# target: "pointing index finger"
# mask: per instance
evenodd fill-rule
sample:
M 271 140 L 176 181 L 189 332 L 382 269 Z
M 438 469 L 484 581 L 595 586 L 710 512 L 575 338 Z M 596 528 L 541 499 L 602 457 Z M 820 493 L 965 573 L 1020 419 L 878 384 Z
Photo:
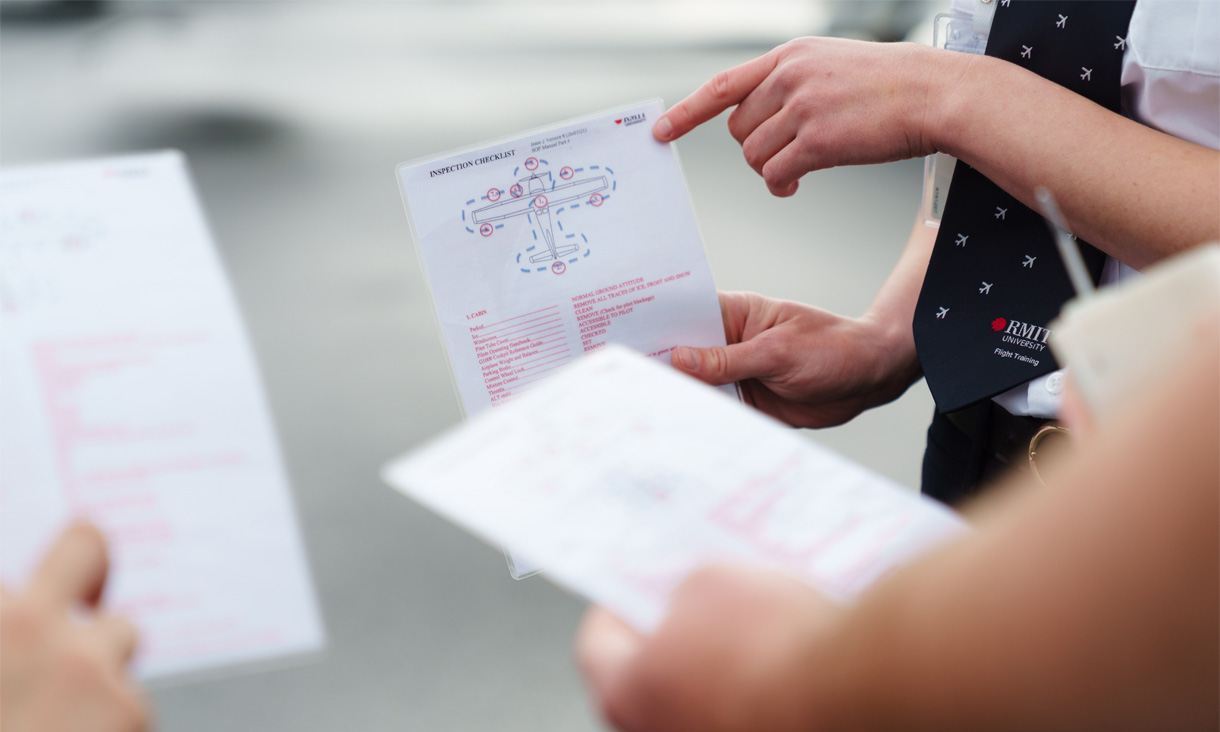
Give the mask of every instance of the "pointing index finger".
M 777 62 L 776 50 L 717 74 L 685 99 L 675 105 L 658 120 L 653 129 L 654 137 L 663 142 L 675 140 L 699 125 L 714 118 L 723 111 L 740 103 L 775 69 Z

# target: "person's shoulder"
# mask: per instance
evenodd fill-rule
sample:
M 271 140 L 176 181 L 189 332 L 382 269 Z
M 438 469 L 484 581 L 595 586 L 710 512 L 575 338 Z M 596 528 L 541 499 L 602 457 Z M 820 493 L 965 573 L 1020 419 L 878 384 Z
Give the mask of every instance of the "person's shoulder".
M 1140 0 L 1133 11 L 1129 28 L 1130 53 L 1140 65 L 1164 71 L 1197 74 L 1214 78 L 1220 77 L 1220 35 L 1214 32 L 1220 25 L 1220 3 L 1215 0 L 1191 0 L 1168 2 Z

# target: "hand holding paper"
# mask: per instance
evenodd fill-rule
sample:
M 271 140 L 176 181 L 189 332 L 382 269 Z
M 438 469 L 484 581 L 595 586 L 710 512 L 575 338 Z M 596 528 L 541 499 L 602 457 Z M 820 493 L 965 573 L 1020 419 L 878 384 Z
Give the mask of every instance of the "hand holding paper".
M 111 544 L 114 569 L 105 605 L 134 619 L 144 640 L 136 664 L 142 678 L 185 673 L 236 663 L 265 661 L 321 648 L 323 636 L 272 423 L 242 324 L 180 153 L 168 152 L 5 170 L 0 178 L 5 194 L 0 205 L 0 316 L 3 320 L 0 342 L 0 546 L 4 581 L 21 584 L 52 537 L 71 518 L 85 517 L 99 525 Z
M 721 292 L 720 299 L 728 342 L 726 347 L 676 348 L 671 361 L 674 367 L 712 385 L 739 383 L 744 402 L 791 426 L 821 428 L 845 423 L 869 408 L 897 398 L 919 375 L 911 340 L 890 325 L 890 318 L 873 312 L 859 318 L 849 318 L 797 302 L 776 300 L 748 292 Z
M 709 266 L 674 149 L 653 139 L 648 126 L 661 112 L 660 102 L 654 101 L 570 121 L 398 166 L 399 181 L 421 264 L 426 273 L 463 410 L 469 416 L 500 405 L 530 389 L 568 362 L 616 342 L 667 361 L 672 347 L 724 345 L 724 334 Z

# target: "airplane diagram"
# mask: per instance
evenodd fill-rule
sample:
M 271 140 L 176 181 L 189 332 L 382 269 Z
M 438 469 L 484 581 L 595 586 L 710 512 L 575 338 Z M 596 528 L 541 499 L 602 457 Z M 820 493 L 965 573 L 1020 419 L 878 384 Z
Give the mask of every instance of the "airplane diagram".
M 1082 72 L 1080 78 L 1082 80 L 1086 80 L 1091 81 L 1091 77 L 1092 69 L 1081 67 Z
M 1001 220 L 1006 220 L 1007 209 L 996 206 L 995 218 Z
M 1032 58 L 1032 46 L 1028 46 L 1022 45 L 1022 49 L 1021 56 L 1023 58 Z
M 946 316 L 950 308 L 940 307 L 936 315 L 936 319 L 942 319 Z
M 969 235 L 958 233 L 955 243 L 958 247 L 959 246 L 965 247 Z
M 591 254 L 588 236 L 564 225 L 575 210 L 599 210 L 617 188 L 613 169 L 597 165 L 574 167 L 565 164 L 555 172 L 551 172 L 549 161 L 531 157 L 511 172 L 515 179 L 505 191 L 495 185 L 479 198 L 469 200 L 461 215 L 467 231 L 488 238 L 513 220 L 526 222 L 532 238 L 516 257 L 518 265 L 537 265 L 518 267 L 522 273 L 549 271 L 555 274 L 563 274 L 568 266 Z M 560 219 L 565 210 L 569 215 Z
M 1116 43 L 1114 43 L 1114 49 L 1119 50 L 1126 50 L 1128 41 L 1127 38 L 1116 36 Z
M 1025 260 L 1022 265 L 1023 267 L 1027 267 L 1032 269 L 1036 257 L 1028 255 L 1025 255 Z
M 984 294 L 989 294 L 993 283 L 989 283 L 983 280 L 982 285 L 979 290 L 979 293 Z
M 1065 28 L 1068 17 L 1062 14 L 1058 14 L 1058 20 L 1056 23 L 1056 28 Z

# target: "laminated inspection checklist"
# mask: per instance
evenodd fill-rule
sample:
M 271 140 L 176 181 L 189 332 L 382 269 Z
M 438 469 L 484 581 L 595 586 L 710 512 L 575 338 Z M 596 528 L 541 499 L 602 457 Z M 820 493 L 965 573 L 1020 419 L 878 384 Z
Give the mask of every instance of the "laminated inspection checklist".
M 715 288 L 680 167 L 672 145 L 655 141 L 650 128 L 663 111 L 659 99 L 610 112 L 564 123 L 460 151 L 399 165 L 398 177 L 412 231 L 430 287 L 451 368 L 465 413 L 472 415 L 516 397 L 573 360 L 615 342 L 667 363 L 673 347 L 725 345 L 724 331 Z

